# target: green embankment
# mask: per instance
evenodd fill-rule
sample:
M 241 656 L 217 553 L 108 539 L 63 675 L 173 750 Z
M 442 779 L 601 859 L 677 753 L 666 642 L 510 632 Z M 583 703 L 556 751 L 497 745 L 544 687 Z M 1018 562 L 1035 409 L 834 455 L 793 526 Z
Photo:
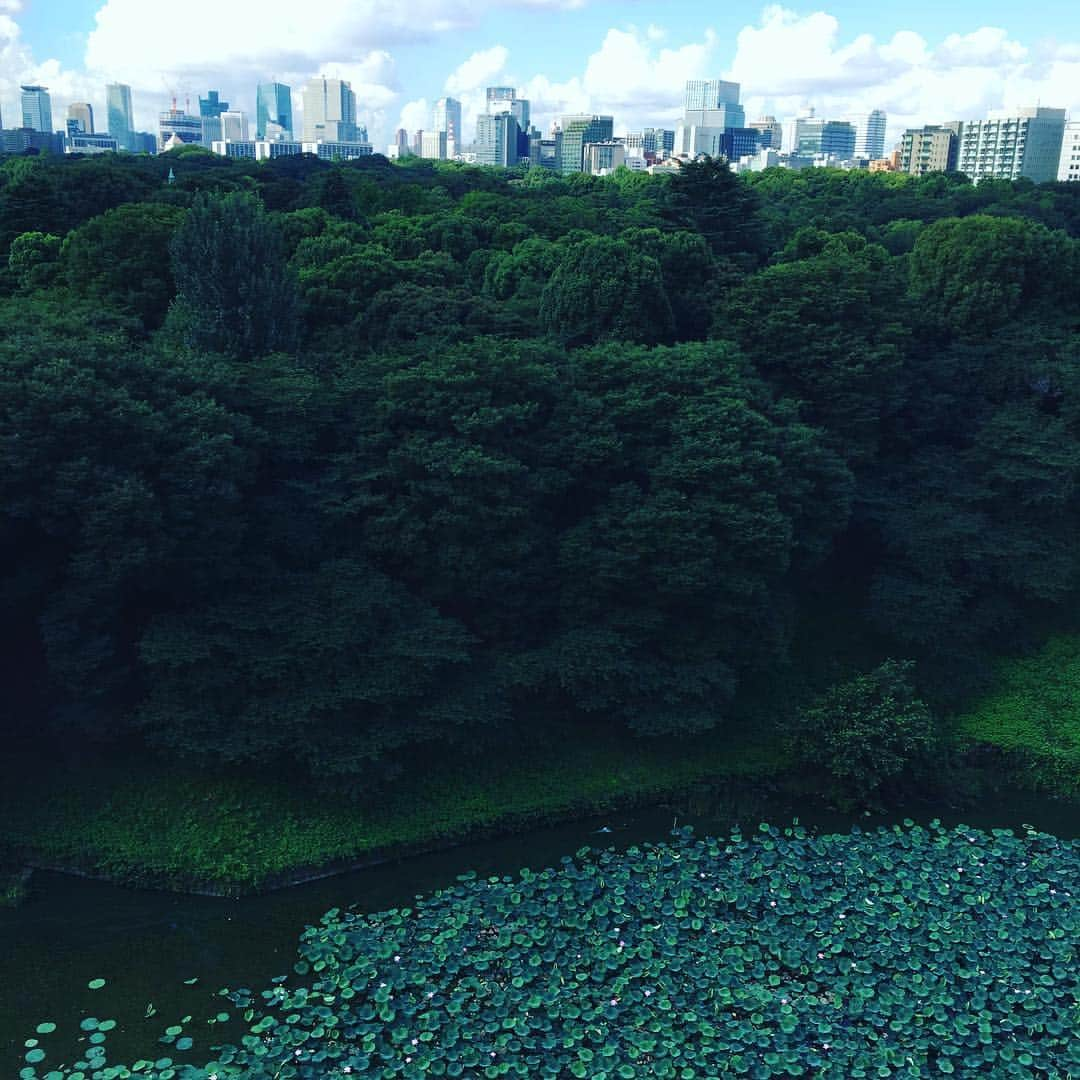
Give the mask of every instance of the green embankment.
M 1056 635 L 1036 653 L 1026 657 L 1005 659 L 1000 663 L 997 688 L 956 721 L 956 734 L 962 745 L 991 745 L 1014 756 L 1025 764 L 1026 780 L 1063 795 L 1080 795 L 1080 635 Z
M 22 868 L 11 868 L 0 865 L 0 907 L 17 907 L 26 896 L 26 874 Z
M 783 771 L 788 762 L 780 746 L 748 732 L 729 732 L 681 742 L 645 742 L 607 736 L 571 746 L 565 741 L 540 753 L 533 749 L 511 763 L 503 759 L 439 769 L 392 785 L 374 807 L 303 790 L 281 780 L 195 775 L 166 767 L 142 768 L 137 773 L 95 768 L 58 775 L 24 769 L 0 797 L 0 813 L 7 824 L 7 843 L 25 858 L 46 865 L 80 869 L 120 880 L 179 887 L 203 886 L 228 892 L 250 890 L 302 871 L 398 850 L 421 849 L 485 830 L 601 812 L 618 805 L 655 801 L 706 781 L 767 776 Z
M 139 762 L 137 768 L 98 765 L 58 772 L 52 765 L 11 761 L 0 796 L 7 859 L 81 870 L 122 881 L 228 892 L 249 891 L 321 869 L 398 852 L 435 847 L 475 834 L 603 812 L 619 805 L 655 802 L 702 784 L 777 777 L 790 770 L 791 761 L 775 726 L 749 722 L 693 740 L 645 741 L 606 733 L 523 748 L 517 755 L 454 763 L 439 759 L 389 787 L 377 802 L 330 797 L 284 779 L 191 773 L 178 766 Z M 1034 655 L 1001 661 L 996 689 L 949 726 L 960 751 L 989 745 L 1009 755 L 1007 782 L 1080 795 L 1080 635 L 1057 635 Z

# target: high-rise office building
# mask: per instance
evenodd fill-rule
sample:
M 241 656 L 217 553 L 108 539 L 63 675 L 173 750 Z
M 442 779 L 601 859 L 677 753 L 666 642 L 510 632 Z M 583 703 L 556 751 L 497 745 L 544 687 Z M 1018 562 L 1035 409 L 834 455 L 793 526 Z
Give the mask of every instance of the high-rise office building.
M 907 129 L 901 139 L 897 171 L 919 176 L 934 172 L 955 171 L 956 165 L 958 124 L 950 125 L 929 125 L 919 129 Z
M 778 122 L 775 116 L 768 115 L 755 120 L 750 126 L 756 129 L 759 133 L 759 143 L 761 147 L 778 151 L 783 147 L 782 124 Z
M 204 118 L 179 109 L 174 97 L 172 108 L 159 114 L 159 150 L 164 151 L 169 144 L 201 144 L 204 139 Z
M 478 117 L 475 147 L 477 164 L 507 167 L 515 165 L 519 162 L 519 144 L 520 128 L 515 117 L 507 111 L 502 111 L 492 115 L 482 115 Z
M 1057 179 L 1063 181 L 1080 182 L 1080 121 L 1071 121 L 1065 125 Z
M 881 159 L 884 155 L 887 123 L 887 115 L 882 109 L 875 109 L 867 113 L 851 114 L 844 118 L 853 125 L 856 135 L 854 154 L 855 158 L 872 160 Z
M 144 153 L 150 155 L 155 155 L 158 151 L 158 137 L 151 132 L 133 132 L 131 135 L 131 150 L 136 153 Z
M 743 157 L 753 156 L 759 150 L 761 135 L 756 127 L 748 128 L 725 128 L 721 141 L 720 146 L 722 156 L 732 163 L 736 163 Z
M 114 137 L 105 133 L 98 133 L 84 132 L 78 129 L 75 121 L 69 120 L 68 136 L 66 142 L 66 149 L 69 154 L 94 155 L 105 153 L 116 153 L 119 149 L 117 141 Z
M 531 123 L 529 99 L 518 98 L 515 88 L 511 87 L 488 87 L 486 93 L 486 110 L 488 115 L 496 115 L 500 113 L 508 113 L 513 116 L 522 132 L 527 132 Z
M 721 80 L 693 80 L 686 83 L 686 102 L 683 120 L 676 133 L 675 153 L 693 157 L 702 154 L 716 157 L 723 154 L 724 130 L 745 128 L 745 111 L 739 103 L 740 84 Z
M 223 136 L 221 117 L 229 110 L 229 103 L 220 99 L 220 93 L 216 90 L 209 90 L 206 98 L 199 98 L 199 112 L 202 122 L 202 142 L 205 147 L 211 147 L 214 141 L 222 140 Z
M 47 87 L 38 85 L 21 85 L 22 127 L 40 132 L 53 133 L 52 121 L 51 100 Z
M 321 141 L 332 142 L 357 142 L 356 111 L 356 97 L 348 81 L 320 77 L 312 78 L 306 85 L 303 92 L 303 143 L 313 143 Z
M 291 138 L 293 130 L 293 118 L 291 89 L 288 85 L 276 82 L 258 84 L 257 92 L 256 131 L 259 140 L 268 136 L 268 124 L 278 125 L 287 138 Z
M 668 129 L 645 128 L 638 131 L 628 132 L 624 140 L 625 144 L 630 152 L 630 156 L 649 156 L 657 160 L 661 160 L 670 156 L 673 151 L 676 131 Z
M 561 123 L 560 160 L 560 172 L 565 175 L 584 171 L 584 146 L 589 143 L 603 143 L 613 141 L 613 116 L 582 114 L 563 116 Z
M 583 170 L 586 174 L 597 176 L 610 174 L 626 164 L 626 146 L 621 142 L 608 141 L 584 144 L 583 153 Z
M 199 102 L 200 116 L 205 117 L 219 117 L 225 112 L 229 110 L 229 103 L 221 100 L 219 91 L 215 90 L 209 90 L 205 99 L 200 97 Z
M 836 120 L 828 120 L 821 125 L 820 134 L 820 153 L 843 161 L 853 159 L 856 155 L 857 133 L 855 126 L 851 122 Z
M 685 98 L 685 110 L 689 112 L 717 109 L 727 105 L 738 106 L 740 96 L 740 84 L 723 80 L 691 80 L 686 83 Z
M 93 109 L 91 103 L 74 102 L 69 105 L 67 116 L 69 133 L 71 129 L 71 122 L 74 121 L 77 126 L 76 130 L 80 133 L 87 134 L 95 134 L 94 126 Z
M 438 100 L 435 104 L 433 112 L 433 131 L 446 134 L 447 154 L 452 156 L 460 146 L 462 139 L 462 110 L 460 101 L 447 97 Z
M 121 150 L 135 150 L 131 87 L 124 84 L 108 84 L 106 88 L 108 131 L 115 138 Z
M 501 111 L 509 111 L 508 105 L 516 99 L 516 87 L 498 86 L 486 88 L 486 110 L 489 116 Z
M 238 110 L 228 110 L 221 113 L 219 118 L 221 126 L 221 137 L 222 141 L 243 142 L 248 141 L 248 121 L 245 113 Z
M 1058 174 L 1065 127 L 1066 111 L 1061 109 L 1037 106 L 1020 109 L 1014 114 L 978 121 L 964 121 L 959 124 L 957 168 L 975 182 L 988 178 L 1015 180 L 1024 177 L 1038 183 L 1056 180 Z
M 0 153 L 11 154 L 18 154 L 31 149 L 44 153 L 63 154 L 65 149 L 65 138 L 63 134 L 50 132 L 43 132 L 22 127 L 13 129 L 0 129 Z
M 448 136 L 446 131 L 424 131 L 421 135 L 421 143 L 420 156 L 426 159 L 443 160 L 447 159 Z

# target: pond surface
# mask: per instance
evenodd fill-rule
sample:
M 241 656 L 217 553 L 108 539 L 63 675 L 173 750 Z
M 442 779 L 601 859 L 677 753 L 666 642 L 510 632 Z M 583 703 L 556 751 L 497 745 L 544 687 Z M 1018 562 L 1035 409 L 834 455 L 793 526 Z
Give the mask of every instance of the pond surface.
M 16 1076 L 22 1064 L 23 1044 L 42 1020 L 54 1021 L 59 1029 L 47 1039 L 50 1065 L 77 1059 L 78 1020 L 87 1015 L 119 1022 L 108 1038 L 109 1061 L 127 1061 L 173 1053 L 156 1041 L 165 1028 L 190 1013 L 195 1022 L 188 1029 L 201 1048 L 242 1034 L 239 1025 L 198 1030 L 206 1019 L 232 1006 L 216 995 L 222 986 L 264 988 L 273 976 L 291 972 L 300 932 L 332 907 L 374 911 L 407 905 L 417 897 L 453 883 L 457 875 L 473 869 L 483 876 L 515 874 L 523 867 L 540 870 L 585 846 L 616 847 L 666 839 L 674 822 L 672 809 L 647 809 L 473 843 L 260 896 L 230 900 L 124 888 L 70 876 L 40 872 L 31 879 L 31 897 L 20 909 L 0 911 L 0 1076 Z M 933 813 L 922 807 L 871 818 L 775 803 L 739 817 L 734 811 L 679 816 L 679 825 L 691 824 L 699 834 L 725 833 L 738 821 L 746 829 L 764 818 L 781 827 L 797 816 L 803 825 L 825 832 L 847 832 L 853 824 L 865 828 L 897 822 L 906 816 L 925 823 L 937 815 L 948 825 L 961 822 L 983 828 L 1017 828 L 1026 823 L 1063 838 L 1080 838 L 1080 806 L 1017 792 L 974 810 Z M 107 979 L 106 988 L 92 992 L 86 984 L 97 977 Z

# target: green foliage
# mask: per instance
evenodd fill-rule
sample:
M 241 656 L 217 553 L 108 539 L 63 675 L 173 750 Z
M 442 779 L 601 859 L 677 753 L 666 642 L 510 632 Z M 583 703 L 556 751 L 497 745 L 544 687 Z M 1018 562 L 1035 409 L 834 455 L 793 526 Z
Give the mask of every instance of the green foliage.
M 1014 218 L 975 215 L 967 218 L 938 221 L 921 232 L 912 252 L 910 266 L 912 295 L 926 316 L 952 332 L 964 337 L 980 337 L 1015 320 L 1023 308 L 1042 302 L 1053 303 L 1074 293 L 1079 254 L 1076 243 L 1062 232 L 1052 232 L 1039 224 Z
M 289 768 L 363 792 L 408 769 L 427 746 L 498 753 L 565 720 L 572 742 L 599 725 L 660 737 L 724 729 L 746 687 L 786 679 L 789 661 L 817 688 L 844 669 L 804 628 L 828 622 L 867 643 L 860 668 L 891 654 L 917 657 L 921 692 L 953 707 L 989 671 L 992 651 L 1028 640 L 1032 627 L 1066 612 L 1080 582 L 1080 335 L 1071 277 L 1080 223 L 1080 187 L 785 169 L 736 178 L 722 162 L 698 161 L 674 176 L 556 177 L 379 158 L 333 165 L 309 157 L 236 163 L 192 149 L 168 157 L 0 161 L 0 566 L 0 667 L 13 699 L 7 737 L 68 741 L 93 733 L 110 755 L 122 737 L 192 760 Z
M 55 279 L 62 242 L 60 237 L 39 232 L 29 232 L 16 237 L 11 244 L 7 266 L 22 289 L 28 291 L 49 286 Z
M 669 340 L 675 328 L 659 262 L 625 242 L 599 238 L 592 238 L 571 245 L 556 267 L 540 298 L 539 317 L 542 328 L 566 344 L 580 344 L 611 340 L 649 344 Z
M 14 908 L 19 906 L 25 899 L 27 895 L 27 879 L 29 875 L 29 871 L 9 869 L 0 866 L 0 908 Z
M 731 172 L 726 161 L 714 158 L 706 158 L 682 164 L 679 172 L 671 177 L 667 215 L 701 235 L 715 255 L 723 257 L 744 256 L 748 262 L 764 248 L 761 220 L 758 215 L 758 199 L 754 191 Z
M 332 798 L 294 779 L 246 770 L 219 771 L 206 762 L 199 770 L 138 759 L 91 767 L 83 763 L 60 775 L 32 759 L 14 758 L 5 763 L 0 791 L 5 843 L 29 859 L 101 874 L 122 881 L 184 891 L 194 885 L 236 895 L 320 867 L 439 846 L 492 830 L 504 831 L 673 798 L 704 782 L 773 777 L 789 764 L 784 748 L 760 725 L 749 723 L 690 739 L 634 742 L 616 731 L 590 730 L 543 740 L 523 739 L 498 755 L 416 750 L 416 765 L 371 799 Z
M 851 233 L 833 235 L 814 229 L 800 230 L 784 250 L 783 261 L 752 276 L 727 294 L 717 316 L 716 333 L 734 336 L 778 394 L 804 402 L 803 417 L 838 440 L 846 457 L 861 464 L 875 454 L 883 420 L 895 414 L 901 405 L 901 377 L 904 352 L 908 337 L 902 277 L 884 250 Z
M 836 686 L 800 714 L 793 735 L 793 750 L 798 758 L 826 771 L 843 789 L 861 800 L 876 797 L 881 788 L 894 785 L 903 774 L 926 764 L 935 745 L 934 723 L 927 705 L 919 699 L 912 684 L 913 663 L 887 660 L 873 671 Z
M 175 293 L 169 254 L 170 241 L 185 216 L 177 207 L 149 204 L 134 204 L 115 208 L 75 229 L 65 240 L 62 263 L 66 283 L 73 292 L 89 299 L 115 306 L 138 317 L 147 329 L 155 329 L 162 324 Z
M 296 338 L 296 283 L 286 263 L 283 236 L 256 197 L 243 193 L 224 195 L 199 194 L 171 243 L 172 267 L 178 293 L 174 318 L 186 342 L 195 347 L 247 359 L 290 348 Z
M 696 840 L 685 829 L 669 844 L 602 852 L 581 851 L 555 868 L 480 881 L 472 874 L 406 908 L 368 914 L 332 909 L 301 936 L 299 963 L 259 993 L 244 988 L 226 992 L 249 1026 L 239 1041 L 213 1047 L 183 1033 L 190 1019 L 168 1027 L 161 1041 L 200 1062 L 143 1061 L 134 1075 L 182 1079 L 469 1076 L 575 1077 L 863 1075 L 1068 1076 L 1080 1068 L 1075 1026 L 1080 974 L 1074 960 L 1080 924 L 1074 893 L 1080 872 L 1080 846 L 1041 833 L 917 827 L 908 822 L 891 830 L 822 837 L 761 824 L 755 834 Z M 106 1061 L 105 1038 L 57 1077 L 129 1075 Z M 33 1055 L 27 1080 L 34 1080 L 45 1053 Z
M 1050 789 L 1069 794 L 1080 793 L 1080 638 L 1064 635 L 1052 638 L 1033 655 L 1005 660 L 998 667 L 996 688 L 956 720 L 956 733 L 964 744 L 991 745 L 1027 761 L 1030 779 Z
M 372 567 L 353 561 L 327 561 L 312 572 L 254 571 L 219 599 L 190 611 L 161 615 L 151 623 L 138 648 L 152 689 L 136 717 L 152 745 L 175 749 L 190 758 L 231 762 L 291 760 L 328 780 L 344 775 L 355 781 L 391 751 L 440 736 L 423 711 L 435 688 L 451 679 L 453 666 L 467 662 L 469 640 L 465 632 Z M 272 596 L 263 595 L 262 582 L 274 579 Z

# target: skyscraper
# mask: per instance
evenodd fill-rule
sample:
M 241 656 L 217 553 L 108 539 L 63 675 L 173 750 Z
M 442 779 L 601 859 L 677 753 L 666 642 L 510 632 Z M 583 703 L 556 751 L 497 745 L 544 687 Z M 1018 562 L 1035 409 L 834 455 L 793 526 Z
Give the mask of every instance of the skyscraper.
M 515 87 L 488 87 L 486 93 L 486 110 L 488 115 L 497 115 L 501 113 L 508 113 L 513 116 L 522 132 L 527 132 L 530 125 L 530 103 L 528 99 L 518 98 Z
M 321 141 L 332 142 L 353 142 L 357 140 L 356 119 L 356 98 L 349 82 L 338 79 L 315 77 L 308 82 L 303 91 L 304 114 L 303 121 L 303 142 L 312 143 Z
M 518 144 L 520 129 L 516 119 L 508 112 L 504 111 L 491 115 L 482 115 L 477 118 L 476 146 L 476 164 L 507 167 L 516 165 L 519 159 Z
M 108 84 L 106 88 L 108 127 L 109 134 L 113 136 L 122 150 L 134 150 L 134 129 L 131 90 L 130 86 L 123 84 Z
M 433 117 L 433 131 L 446 134 L 447 154 L 452 156 L 460 146 L 462 138 L 461 104 L 458 100 L 446 97 L 439 100 L 435 103 Z
M 206 98 L 199 98 L 200 117 L 220 117 L 221 114 L 229 110 L 229 102 L 221 101 L 219 91 L 215 90 L 209 90 Z
M 94 134 L 94 128 L 93 109 L 91 104 L 87 103 L 74 102 L 69 105 L 67 116 L 70 131 L 70 122 L 74 121 L 77 126 L 77 131 L 86 134 Z
M 222 140 L 225 136 L 223 135 L 221 118 L 224 113 L 229 110 L 229 103 L 221 100 L 218 90 L 209 90 L 206 98 L 199 98 L 199 113 L 202 123 L 202 142 L 204 146 L 211 147 L 214 142 Z
M 878 108 L 868 113 L 852 114 L 844 118 L 854 126 L 856 134 L 854 154 L 855 158 L 875 160 L 884 157 L 887 121 L 886 113 Z
M 760 137 L 760 146 L 779 151 L 783 144 L 781 123 L 777 121 L 775 116 L 767 115 L 755 120 L 751 126 L 759 131 Z
M 52 133 L 52 120 L 51 101 L 47 87 L 38 85 L 21 85 L 22 127 L 36 131 Z
M 261 139 L 267 137 L 267 123 L 277 124 L 290 138 L 293 131 L 293 119 L 291 89 L 288 85 L 276 82 L 259 84 L 257 91 L 256 136 Z
M 443 160 L 447 158 L 448 137 L 446 131 L 423 131 L 421 135 L 421 141 L 420 156 L 426 159 Z
M 244 142 L 248 141 L 248 123 L 246 114 L 238 110 L 229 110 L 221 113 L 219 118 L 221 126 L 221 141 Z
M 560 172 L 565 175 L 584 171 L 584 148 L 586 144 L 608 142 L 613 139 L 613 117 L 609 116 L 582 114 L 563 116 L 561 124 L 560 161 Z
M 857 133 L 855 126 L 850 121 L 828 120 L 821 125 L 820 153 L 835 157 L 841 160 L 850 160 L 856 155 Z
M 179 109 L 174 97 L 171 110 L 162 111 L 159 115 L 159 150 L 166 151 L 168 143 L 197 144 L 202 143 L 204 139 L 204 118 Z
M 676 133 L 675 152 L 693 157 L 702 154 L 717 157 L 723 153 L 724 133 L 727 129 L 745 129 L 745 111 L 739 103 L 740 84 L 721 80 L 693 80 L 686 83 L 686 102 L 683 120 Z
M 728 106 L 739 106 L 740 84 L 721 80 L 691 80 L 686 83 L 685 108 L 687 112 L 716 110 Z

